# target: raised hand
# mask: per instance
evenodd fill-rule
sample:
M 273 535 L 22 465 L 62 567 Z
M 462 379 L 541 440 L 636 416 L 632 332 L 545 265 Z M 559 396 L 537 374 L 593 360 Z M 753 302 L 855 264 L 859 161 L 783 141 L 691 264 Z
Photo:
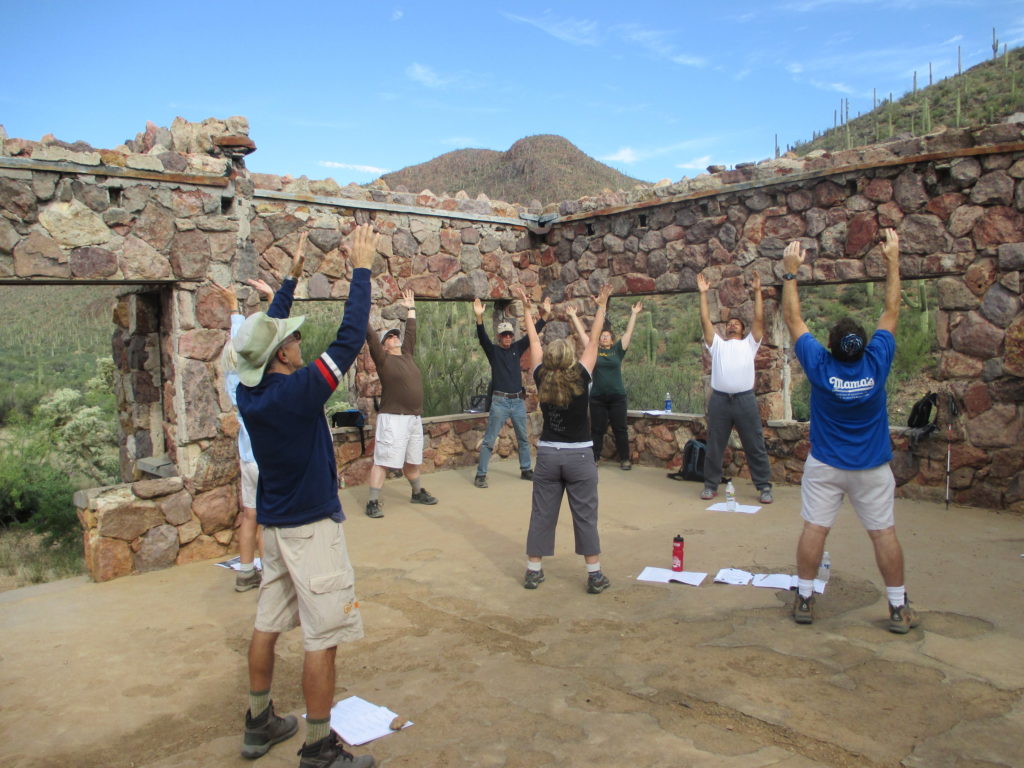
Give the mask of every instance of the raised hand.
M 289 275 L 291 278 L 297 279 L 301 277 L 303 269 L 305 256 L 304 251 L 308 236 L 308 233 L 304 231 L 301 233 L 295 255 Z
M 631 314 L 634 316 L 638 315 L 643 309 L 643 305 L 642 301 L 638 301 L 632 306 L 631 310 Z
M 262 298 L 268 301 L 272 300 L 274 292 L 270 285 L 261 279 L 246 279 L 246 284 L 255 289 L 260 294 Z
M 761 282 L 761 277 L 759 272 L 754 272 L 751 281 L 752 287 L 754 291 L 759 293 L 762 287 Z
M 574 304 L 569 304 L 566 309 L 566 313 L 569 318 L 573 320 L 577 318 L 577 310 Z
M 484 306 L 482 301 L 478 298 L 474 298 L 473 306 L 473 310 L 478 322 L 482 320 L 484 313 Z
M 415 300 L 414 291 L 411 289 L 406 289 L 400 302 L 403 306 L 410 310 L 415 309 Z
M 542 317 L 546 317 L 550 314 L 551 308 L 551 300 L 549 296 L 544 298 L 541 308 Z
M 806 252 L 802 247 L 799 240 L 793 240 L 786 246 L 783 256 L 783 265 L 785 272 L 795 274 L 804 262 Z
M 217 294 L 221 296 L 227 304 L 229 309 L 233 313 L 237 313 L 238 307 L 237 295 L 234 286 L 226 287 L 212 281 L 212 285 Z
M 883 254 L 888 261 L 898 263 L 899 255 L 899 236 L 895 229 L 887 228 L 882 230 L 884 237 L 884 241 L 882 245 Z
M 347 252 L 354 268 L 364 268 L 371 269 L 374 263 L 379 235 L 374 232 L 371 224 L 364 224 L 356 227 L 349 236 L 348 242 L 343 245 L 343 249 Z
M 606 283 L 601 288 L 596 299 L 598 306 L 607 309 L 607 304 L 612 292 L 612 284 Z
M 703 273 L 697 274 L 696 282 L 698 290 L 700 294 L 706 293 L 709 289 L 709 284 Z
M 525 305 L 529 303 L 529 299 L 526 293 L 525 287 L 520 284 L 511 286 L 511 293 Z

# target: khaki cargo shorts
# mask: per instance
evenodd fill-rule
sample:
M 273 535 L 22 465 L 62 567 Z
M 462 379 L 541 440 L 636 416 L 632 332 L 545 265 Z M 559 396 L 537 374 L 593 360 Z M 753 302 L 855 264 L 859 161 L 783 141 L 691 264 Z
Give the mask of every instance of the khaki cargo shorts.
M 261 632 L 280 633 L 302 624 L 305 651 L 322 650 L 363 638 L 363 626 L 354 588 L 354 572 L 350 563 L 342 524 L 327 519 L 296 527 L 264 527 L 263 575 L 254 627 Z

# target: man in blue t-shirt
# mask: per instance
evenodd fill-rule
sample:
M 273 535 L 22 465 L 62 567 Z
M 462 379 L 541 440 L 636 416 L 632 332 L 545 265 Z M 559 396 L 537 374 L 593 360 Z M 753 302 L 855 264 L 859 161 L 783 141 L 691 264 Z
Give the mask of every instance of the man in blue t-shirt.
M 797 624 L 812 624 L 814 609 L 813 582 L 827 537 L 846 494 L 873 542 L 876 560 L 886 585 L 889 608 L 889 630 L 903 635 L 920 623 L 905 594 L 903 551 L 896 536 L 893 510 L 895 481 L 888 463 L 892 456 L 884 386 L 895 354 L 895 336 L 900 306 L 899 244 L 897 232 L 886 228 L 882 248 L 887 272 L 884 309 L 870 343 L 863 328 L 851 318 L 840 319 L 830 331 L 827 350 L 811 335 L 801 315 L 796 275 L 806 255 L 799 241 L 793 241 L 785 248 L 782 301 L 783 317 L 793 339 L 795 352 L 811 385 L 810 414 L 810 452 L 805 463 L 801 493 L 804 524 L 797 548 L 798 592 L 793 603 L 793 617 Z
M 332 438 L 323 407 L 364 345 L 371 300 L 370 276 L 378 242 L 371 225 L 360 225 L 352 233 L 350 254 L 353 270 L 343 319 L 335 338 L 321 356 L 307 365 L 303 359 L 299 327 L 305 318 L 288 318 L 287 308 L 281 313 L 256 313 L 247 318 L 232 341 L 240 380 L 236 399 L 260 470 L 256 498 L 257 520 L 264 528 L 264 569 L 248 656 L 249 696 L 241 755 L 252 760 L 262 756 L 275 744 L 290 738 L 298 729 L 296 716 L 277 717 L 270 696 L 278 635 L 298 625 L 302 626 L 304 654 L 302 679 L 306 710 L 306 740 L 300 752 L 300 768 L 346 763 L 354 768 L 372 768 L 372 755 L 351 756 L 329 724 L 336 682 L 335 667 L 337 644 L 362 638 L 363 630 L 342 523 L 345 518 L 338 497 L 338 478 Z

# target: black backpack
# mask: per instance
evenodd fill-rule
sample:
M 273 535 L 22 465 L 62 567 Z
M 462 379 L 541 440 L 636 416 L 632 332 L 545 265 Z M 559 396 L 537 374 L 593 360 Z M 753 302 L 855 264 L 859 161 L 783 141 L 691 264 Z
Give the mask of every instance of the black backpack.
M 919 429 L 928 426 L 931 421 L 931 414 L 933 407 L 937 409 L 937 405 L 938 397 L 937 393 L 930 392 L 918 400 L 912 407 L 908 420 L 908 426 L 912 428 Z M 936 421 L 939 413 L 936 410 Z
M 359 427 L 361 449 L 361 455 L 365 453 L 365 427 L 366 419 L 364 414 L 358 409 L 348 409 L 333 413 L 331 417 L 331 425 L 333 428 L 350 427 Z
M 683 476 L 683 479 L 693 481 L 704 482 L 704 466 L 706 451 L 706 446 L 705 442 L 694 439 L 689 439 L 684 446 L 682 465 L 680 471 Z

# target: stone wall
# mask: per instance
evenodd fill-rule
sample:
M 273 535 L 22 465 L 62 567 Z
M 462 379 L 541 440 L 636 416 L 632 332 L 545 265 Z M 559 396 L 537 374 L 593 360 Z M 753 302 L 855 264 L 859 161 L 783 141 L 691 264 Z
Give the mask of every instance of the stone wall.
M 756 270 L 767 287 L 768 334 L 758 362 L 757 389 L 764 418 L 781 418 L 785 335 L 776 302 L 783 246 L 800 237 L 810 254 L 801 282 L 817 284 L 884 279 L 877 239 L 881 227 L 896 227 L 901 234 L 903 277 L 938 280 L 939 374 L 964 407 L 953 431 L 953 486 L 961 502 L 1024 511 L 1021 438 L 1024 395 L 1024 315 L 1021 308 L 1021 272 L 1024 267 L 1024 144 L 1017 124 L 954 131 L 830 155 L 822 152 L 711 171 L 691 179 L 530 208 L 465 196 L 421 192 L 248 174 L 242 158 L 254 149 L 244 117 L 193 124 L 177 119 L 169 130 L 153 126 L 118 148 L 103 151 L 46 137 L 38 143 L 0 136 L 0 279 L 6 282 L 108 282 L 126 286 L 114 314 L 123 486 L 94 495 L 81 510 L 87 525 L 87 551 L 121 551 L 117 557 L 92 557 L 89 562 L 130 562 L 137 571 L 153 559 L 137 560 L 147 534 L 101 525 L 89 509 L 132 508 L 146 521 L 157 521 L 151 498 L 138 502 L 138 483 L 155 474 L 175 474 L 191 502 L 187 522 L 153 522 L 178 527 L 176 562 L 231 548 L 236 496 L 235 423 L 216 361 L 228 334 L 228 311 L 210 285 L 283 272 L 303 231 L 310 233 L 305 274 L 299 297 L 344 299 L 350 270 L 338 246 L 356 224 L 371 220 L 383 235 L 375 268 L 371 324 L 378 328 L 397 319 L 400 291 L 411 287 L 420 297 L 460 300 L 507 297 L 515 283 L 557 302 L 547 336 L 564 336 L 567 301 L 589 313 L 597 286 L 610 280 L 617 294 L 691 291 L 702 269 L 716 288 L 710 300 L 716 320 L 753 311 L 744 281 Z M 429 468 L 471 465 L 482 426 L 479 418 L 431 422 Z M 936 440 L 900 454 L 894 466 L 902 484 L 929 493 L 945 482 L 935 467 L 946 444 Z M 671 466 L 681 427 L 633 419 L 634 451 L 639 461 Z M 352 394 L 366 411 L 378 382 L 365 352 L 357 363 Z M 357 483 L 367 464 L 346 441 L 338 445 L 339 460 Z M 782 445 L 799 445 L 796 437 L 775 444 L 788 478 L 795 472 Z M 241 291 L 246 312 L 256 308 L 256 295 Z M 214 502 L 228 509 L 220 518 L 207 512 Z M 131 559 L 117 545 L 101 539 L 128 542 Z

